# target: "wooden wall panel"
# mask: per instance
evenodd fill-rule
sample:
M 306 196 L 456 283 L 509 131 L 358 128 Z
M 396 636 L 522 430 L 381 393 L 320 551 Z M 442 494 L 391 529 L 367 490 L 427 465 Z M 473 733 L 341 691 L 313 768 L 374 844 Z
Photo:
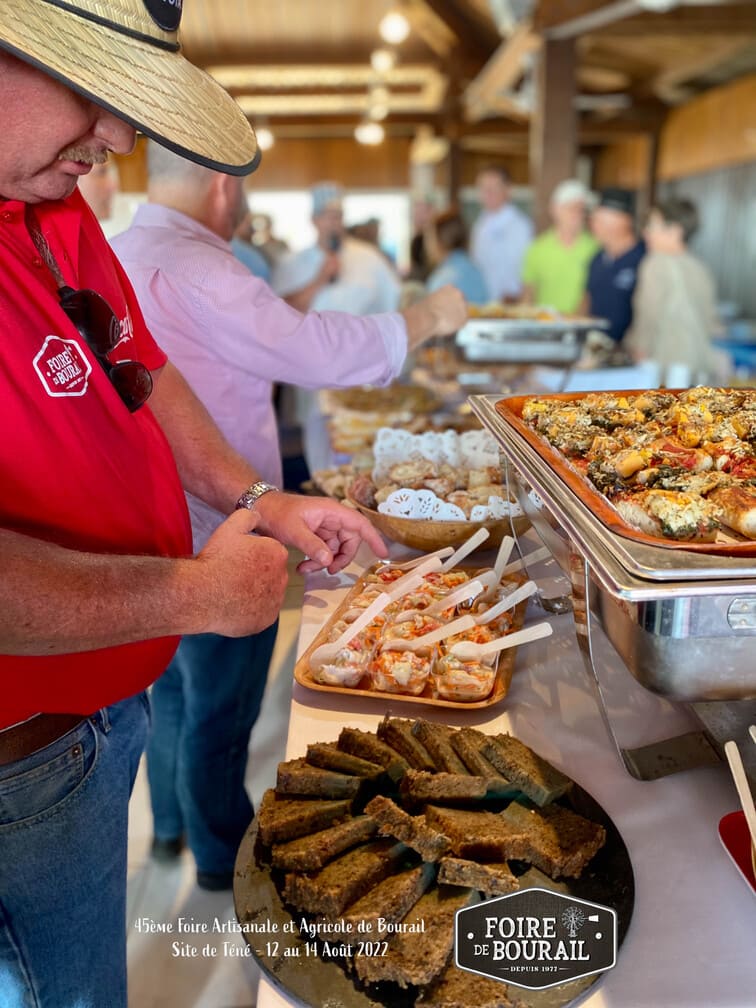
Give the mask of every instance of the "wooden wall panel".
M 137 140 L 134 152 L 129 156 L 113 155 L 113 159 L 118 169 L 120 190 L 125 193 L 135 192 L 140 193 L 146 191 L 147 185 L 147 138 L 141 135 Z
M 510 174 L 513 184 L 523 186 L 529 184 L 530 174 L 528 154 L 524 152 L 520 155 L 512 154 L 505 154 L 499 155 L 465 151 L 462 156 L 461 186 L 474 186 L 477 175 L 481 169 L 493 164 L 502 164 Z
M 756 161 L 663 183 L 659 188 L 659 198 L 672 195 L 684 196 L 694 201 L 699 212 L 701 226 L 691 242 L 691 249 L 706 262 L 716 277 L 719 300 L 736 302 L 744 316 L 756 319 L 756 178 Z
M 635 190 L 641 189 L 645 185 L 649 153 L 649 137 L 638 135 L 615 143 L 604 148 L 596 159 L 593 184 L 596 189 L 612 186 Z
M 670 112 L 662 131 L 658 174 L 660 179 L 673 179 L 756 160 L 756 74 L 751 74 L 732 83 L 711 90 Z
M 403 189 L 409 187 L 409 138 L 390 138 L 375 147 L 362 146 L 350 137 L 319 139 L 278 139 L 272 148 L 263 154 L 261 166 L 249 179 L 250 189 L 303 189 L 323 180 L 335 180 L 348 189 L 380 188 Z

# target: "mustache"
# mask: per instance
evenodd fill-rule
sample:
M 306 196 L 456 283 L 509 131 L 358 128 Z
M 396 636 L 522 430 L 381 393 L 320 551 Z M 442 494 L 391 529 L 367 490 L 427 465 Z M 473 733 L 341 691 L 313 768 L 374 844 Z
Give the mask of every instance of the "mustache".
M 72 145 L 63 149 L 58 155 L 58 160 L 67 160 L 80 162 L 93 165 L 97 164 L 101 164 L 107 161 L 107 152 L 90 148 L 85 146 Z

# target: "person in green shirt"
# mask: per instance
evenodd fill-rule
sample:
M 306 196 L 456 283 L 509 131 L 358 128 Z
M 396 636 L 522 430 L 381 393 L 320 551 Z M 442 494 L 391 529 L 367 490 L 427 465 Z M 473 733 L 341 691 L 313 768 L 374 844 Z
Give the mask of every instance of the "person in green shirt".
M 579 180 L 570 179 L 562 182 L 555 189 L 550 200 L 550 213 L 554 226 L 540 235 L 530 246 L 525 255 L 522 274 L 523 300 L 527 303 L 550 307 L 568 316 L 578 311 L 584 294 L 589 263 L 599 249 L 598 243 L 585 229 L 586 212 L 593 200 L 593 196 Z

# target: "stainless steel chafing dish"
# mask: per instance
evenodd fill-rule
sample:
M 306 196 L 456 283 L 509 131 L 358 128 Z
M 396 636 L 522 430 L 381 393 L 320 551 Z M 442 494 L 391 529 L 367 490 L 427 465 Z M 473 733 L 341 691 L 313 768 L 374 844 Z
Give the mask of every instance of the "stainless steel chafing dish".
M 756 691 L 756 558 L 719 556 L 635 542 L 608 529 L 512 426 L 494 408 L 501 396 L 477 396 L 470 399 L 473 410 L 497 440 L 508 463 L 513 492 L 538 533 L 572 583 L 577 638 L 587 665 L 593 666 L 591 622 L 596 620 L 631 673 L 643 686 L 671 700 L 688 702 L 754 700 Z M 749 718 L 753 719 L 756 706 L 748 703 Z
M 509 318 L 482 318 L 471 318 L 457 334 L 456 343 L 465 359 L 472 362 L 520 364 L 572 365 L 579 359 L 587 332 L 593 329 L 605 328 L 608 324 L 605 320 L 595 319 L 565 320 L 558 319 L 548 320 Z

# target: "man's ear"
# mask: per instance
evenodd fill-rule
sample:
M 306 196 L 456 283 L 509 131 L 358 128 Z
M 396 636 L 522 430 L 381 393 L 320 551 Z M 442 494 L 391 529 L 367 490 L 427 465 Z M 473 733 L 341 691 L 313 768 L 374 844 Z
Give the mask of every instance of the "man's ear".
M 228 240 L 232 237 L 238 211 L 238 197 L 235 178 L 220 172 L 212 174 L 208 196 L 208 202 L 214 223 L 214 229 Z

